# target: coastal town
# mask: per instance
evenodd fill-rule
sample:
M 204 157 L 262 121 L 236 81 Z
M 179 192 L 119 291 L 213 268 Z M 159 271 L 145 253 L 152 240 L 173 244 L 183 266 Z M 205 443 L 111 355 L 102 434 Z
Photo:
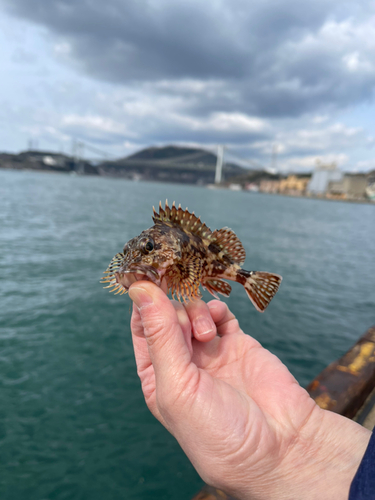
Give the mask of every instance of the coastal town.
M 335 163 L 327 164 L 318 163 L 311 175 L 299 176 L 293 174 L 279 180 L 262 180 L 259 184 L 259 191 L 267 193 L 288 195 L 291 196 L 303 196 L 324 198 L 335 200 L 358 201 L 370 201 L 375 202 L 375 172 L 370 172 L 370 174 L 360 174 L 344 173 L 339 169 Z M 246 188 L 251 190 L 257 187 L 250 184 Z
M 113 160 L 91 161 L 78 155 L 69 155 L 47 151 L 29 150 L 18 154 L 0 153 L 0 168 L 22 170 L 68 173 L 72 175 L 91 175 L 115 177 L 138 181 L 172 182 L 205 186 L 212 189 L 225 188 L 234 191 L 245 191 L 292 196 L 321 198 L 333 200 L 365 202 L 375 203 L 375 170 L 365 173 L 344 172 L 334 163 L 323 163 L 318 160 L 313 172 L 293 173 L 282 173 L 269 169 L 247 169 L 235 163 L 224 162 L 220 154 L 216 155 L 208 151 L 194 148 L 173 146 L 151 147 L 124 158 Z

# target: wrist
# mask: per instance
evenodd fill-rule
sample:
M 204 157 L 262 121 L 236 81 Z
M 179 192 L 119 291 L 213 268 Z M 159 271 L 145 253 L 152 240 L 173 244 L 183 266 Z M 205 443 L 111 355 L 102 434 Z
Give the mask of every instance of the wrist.
M 360 425 L 335 413 L 317 408 L 315 414 L 302 434 L 291 456 L 292 460 L 289 464 L 289 475 L 294 479 L 301 494 L 300 498 L 312 500 L 320 500 L 326 498 L 332 500 L 348 498 L 350 485 L 358 468 L 366 449 L 371 433 Z
M 229 493 L 242 500 L 294 500 L 298 498 L 305 500 L 340 500 L 348 498 L 350 485 L 362 459 L 371 436 L 371 432 L 354 422 L 337 414 L 321 409 L 316 406 L 305 424 L 285 446 L 283 458 L 278 461 L 277 456 L 273 462 L 277 464 L 273 470 L 262 474 L 249 474 L 248 481 L 239 482 Z

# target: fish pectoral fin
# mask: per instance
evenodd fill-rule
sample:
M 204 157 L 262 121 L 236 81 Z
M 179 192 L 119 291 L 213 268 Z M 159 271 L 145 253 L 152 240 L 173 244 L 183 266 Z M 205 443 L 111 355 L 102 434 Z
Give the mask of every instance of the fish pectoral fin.
M 236 264 L 242 265 L 246 258 L 246 253 L 244 248 L 241 242 L 235 233 L 229 228 L 225 227 L 219 230 L 215 230 L 212 235 L 212 237 L 223 253 L 224 253 L 233 260 Z
M 226 282 L 220 279 L 216 278 L 211 278 L 213 279 L 205 280 L 202 284 L 203 287 L 207 289 L 208 292 L 212 294 L 215 298 L 219 299 L 219 298 L 216 292 L 217 292 L 227 297 L 229 297 L 230 294 L 232 289 L 230 285 Z
M 183 300 L 188 299 L 193 299 L 201 297 L 201 294 L 199 288 L 201 282 L 202 268 L 201 262 L 199 258 L 192 256 L 181 259 L 181 260 L 169 267 L 165 275 L 166 279 L 167 279 L 168 289 L 172 294 L 172 296 L 177 295 L 178 299 L 183 298 Z

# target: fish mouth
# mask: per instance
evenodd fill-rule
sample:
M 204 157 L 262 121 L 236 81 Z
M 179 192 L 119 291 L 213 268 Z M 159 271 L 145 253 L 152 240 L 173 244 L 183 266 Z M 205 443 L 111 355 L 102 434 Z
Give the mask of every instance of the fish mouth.
M 134 282 L 144 280 L 154 282 L 157 286 L 161 286 L 161 279 L 156 269 L 150 266 L 140 266 L 135 268 L 125 269 L 120 268 L 115 274 L 116 283 L 118 283 L 127 291 Z
M 103 288 L 112 288 L 109 292 L 116 292 L 115 295 L 120 294 L 127 293 L 131 285 L 137 281 L 145 280 L 146 281 L 150 281 L 161 287 L 161 277 L 158 272 L 154 267 L 145 265 L 127 267 L 120 265 L 120 260 L 116 255 L 105 272 L 107 275 L 102 278 L 101 283 L 107 283 L 109 284 Z

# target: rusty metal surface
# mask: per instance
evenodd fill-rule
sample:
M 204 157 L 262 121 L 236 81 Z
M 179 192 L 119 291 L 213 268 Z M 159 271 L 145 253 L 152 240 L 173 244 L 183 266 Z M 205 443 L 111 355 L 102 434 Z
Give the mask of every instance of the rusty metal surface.
M 306 389 L 320 407 L 340 414 L 349 418 L 353 418 L 357 413 L 364 403 L 366 399 L 375 387 L 375 327 L 371 327 L 344 356 L 332 363 L 326 368 L 310 383 Z

